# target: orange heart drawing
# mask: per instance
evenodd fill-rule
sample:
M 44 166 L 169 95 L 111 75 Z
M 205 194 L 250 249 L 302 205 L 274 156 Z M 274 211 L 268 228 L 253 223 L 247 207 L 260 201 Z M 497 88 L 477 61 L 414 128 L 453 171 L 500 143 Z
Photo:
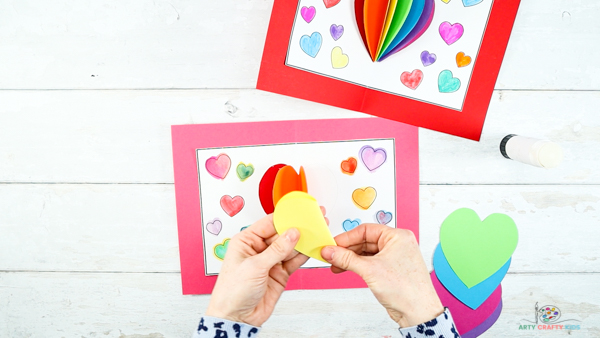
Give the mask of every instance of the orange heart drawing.
M 472 59 L 470 56 L 465 55 L 465 53 L 464 52 L 460 52 L 456 55 L 456 59 L 457 65 L 460 69 L 460 67 L 465 67 L 469 65 L 471 63 Z
M 366 210 L 372 205 L 376 198 L 377 194 L 376 190 L 372 187 L 367 187 L 365 188 L 359 188 L 354 190 L 352 194 L 352 199 L 356 206 L 364 210 Z
M 353 175 L 357 167 L 357 159 L 353 157 L 349 157 L 348 159 L 341 162 L 341 169 L 343 173 L 349 175 Z
M 292 166 L 284 166 L 278 171 L 274 181 L 273 190 L 273 203 L 275 207 L 278 201 L 285 195 L 290 192 L 295 191 L 299 191 L 308 192 L 307 187 L 305 172 L 303 167 L 301 166 L 298 174 Z

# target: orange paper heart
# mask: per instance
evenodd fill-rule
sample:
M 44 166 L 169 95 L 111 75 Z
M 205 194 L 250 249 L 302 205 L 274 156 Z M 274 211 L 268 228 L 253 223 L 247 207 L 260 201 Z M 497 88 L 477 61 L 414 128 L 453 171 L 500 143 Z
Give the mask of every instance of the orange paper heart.
M 285 195 L 290 192 L 295 191 L 299 191 L 308 192 L 305 173 L 303 167 L 301 167 L 298 175 L 294 168 L 290 166 L 284 166 L 278 171 L 274 181 L 273 190 L 273 203 L 275 207 L 279 200 Z

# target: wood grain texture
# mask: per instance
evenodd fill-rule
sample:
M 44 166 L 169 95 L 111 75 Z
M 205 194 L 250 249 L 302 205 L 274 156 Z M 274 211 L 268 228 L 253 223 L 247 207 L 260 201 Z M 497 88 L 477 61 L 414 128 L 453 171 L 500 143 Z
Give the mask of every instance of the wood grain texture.
M 148 274 L 124 273 L 0 273 L 0 335 L 4 337 L 81 337 L 148 338 L 189 337 L 208 304 L 209 296 L 181 296 L 179 274 L 175 273 Z M 511 274 L 503 282 L 503 311 L 497 323 L 483 337 L 553 337 L 569 335 L 575 337 L 594 337 L 600 334 L 600 297 L 596 291 L 600 278 L 599 274 Z M 264 325 L 260 337 L 346 337 L 367 338 L 398 337 L 397 325 L 389 319 L 386 312 L 367 289 L 348 290 L 320 290 L 288 291 L 284 293 L 273 315 Z M 520 331 L 518 326 L 531 318 L 536 301 L 541 305 L 554 305 L 561 309 L 565 318 L 580 320 L 581 331 Z
M 171 90 L 167 91 L 0 91 L 0 162 L 0 182 L 129 183 L 173 183 L 170 124 L 221 123 L 268 120 L 361 117 L 366 115 L 254 90 Z M 480 143 L 420 129 L 420 181 L 425 184 L 600 184 L 600 158 L 594 155 L 600 147 L 600 115 L 594 112 L 600 104 L 600 96 L 594 92 L 540 92 L 497 91 L 494 95 Z M 499 152 L 499 142 L 507 133 L 554 140 L 564 148 L 565 160 L 559 168 L 545 170 L 504 159 Z

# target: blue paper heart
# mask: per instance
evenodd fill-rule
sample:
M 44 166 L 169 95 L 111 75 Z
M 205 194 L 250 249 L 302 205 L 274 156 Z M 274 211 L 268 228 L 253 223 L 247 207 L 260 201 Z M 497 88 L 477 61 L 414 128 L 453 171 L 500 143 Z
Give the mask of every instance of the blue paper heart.
M 434 253 L 433 262 L 435 273 L 442 285 L 457 299 L 472 309 L 477 309 L 496 289 L 508 271 L 511 262 L 511 258 L 494 274 L 475 286 L 468 288 L 460 279 L 452 269 L 443 253 L 441 246 L 439 243 Z
M 355 228 L 361 224 L 361 220 L 359 219 L 352 220 L 348 219 L 343 222 L 343 228 L 345 231 L 349 231 Z
M 438 80 L 438 85 L 440 93 L 449 93 L 456 92 L 460 88 L 461 84 L 460 79 L 454 78 L 452 72 L 449 70 L 445 70 L 440 73 Z
M 464 6 L 467 7 L 473 6 L 478 4 L 482 2 L 484 0 L 462 0 Z
M 308 55 L 315 58 L 319 51 L 321 47 L 322 43 L 322 36 L 319 32 L 315 32 L 310 35 L 312 36 L 304 35 L 300 38 L 300 46 L 303 51 Z

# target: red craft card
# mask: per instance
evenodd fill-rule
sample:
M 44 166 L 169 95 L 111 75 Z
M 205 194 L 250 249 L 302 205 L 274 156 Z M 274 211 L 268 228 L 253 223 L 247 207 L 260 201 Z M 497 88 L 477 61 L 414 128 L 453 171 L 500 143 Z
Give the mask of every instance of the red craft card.
M 173 155 L 182 284 L 184 294 L 206 294 L 212 292 L 225 248 L 222 244 L 251 223 L 266 215 L 259 199 L 262 179 L 269 175 L 269 169 L 281 163 L 293 166 L 297 170 L 301 164 L 306 171 L 308 190 L 327 211 L 330 230 L 334 235 L 348 230 L 360 223 L 378 223 L 412 230 L 418 239 L 418 137 L 417 128 L 393 121 L 375 118 L 262 122 L 186 125 L 172 126 Z M 326 267 L 303 268 L 294 273 L 288 283 L 287 289 L 321 289 L 366 287 L 365 283 L 353 272 L 335 275 Z M 355 193 L 366 188 L 378 192 L 369 206 L 358 207 Z
M 448 2 L 435 0 L 390 0 L 390 8 L 400 8 L 401 3 L 412 1 L 414 12 L 400 19 L 415 30 L 402 39 L 402 29 L 395 25 L 393 13 L 388 13 L 389 22 L 385 26 L 391 34 L 398 34 L 399 51 L 386 55 L 379 62 L 373 62 L 365 44 L 362 17 L 364 10 L 372 11 L 377 9 L 360 7 L 364 1 L 275 0 L 267 35 L 257 85 L 258 89 L 365 113 L 474 140 L 479 140 L 495 84 L 517 12 L 521 0 L 453 0 Z

